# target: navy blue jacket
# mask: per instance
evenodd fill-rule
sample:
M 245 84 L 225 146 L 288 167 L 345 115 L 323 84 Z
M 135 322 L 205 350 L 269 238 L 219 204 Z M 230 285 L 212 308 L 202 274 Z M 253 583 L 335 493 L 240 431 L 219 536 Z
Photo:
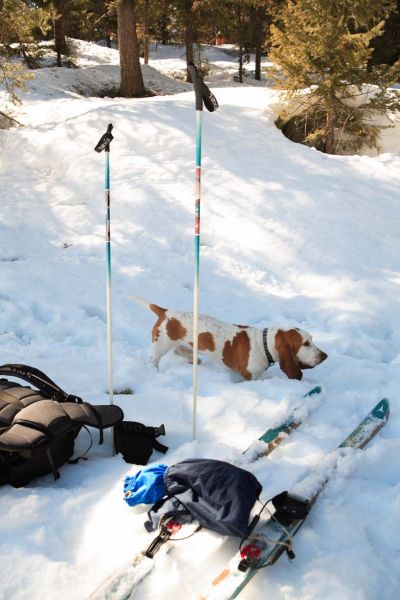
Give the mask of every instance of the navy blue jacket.
M 225 462 L 211 459 L 189 459 L 178 463 L 168 468 L 164 475 L 164 480 L 167 492 L 164 503 L 156 503 L 148 514 L 152 519 L 152 512 L 159 514 L 170 514 L 189 513 L 204 527 L 225 535 L 236 536 L 242 538 L 247 537 L 250 515 L 251 511 L 262 490 L 262 486 L 253 474 L 245 470 Z

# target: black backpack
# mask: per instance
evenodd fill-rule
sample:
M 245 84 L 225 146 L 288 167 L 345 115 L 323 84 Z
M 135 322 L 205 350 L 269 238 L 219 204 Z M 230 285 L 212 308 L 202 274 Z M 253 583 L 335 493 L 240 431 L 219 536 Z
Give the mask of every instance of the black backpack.
M 37 476 L 53 473 L 56 480 L 60 477 L 58 469 L 73 456 L 74 449 L 74 441 L 82 427 L 87 426 L 98 428 L 100 432 L 100 445 L 103 441 L 103 430 L 122 421 L 123 413 L 120 407 L 113 405 L 92 405 L 83 401 L 80 397 L 66 393 L 46 375 L 37 369 L 25 365 L 7 364 L 0 367 L 0 375 L 10 376 L 21 379 L 33 385 L 36 389 L 16 383 L 5 378 L 0 379 L 0 485 L 7 483 L 15 487 L 24 486 Z

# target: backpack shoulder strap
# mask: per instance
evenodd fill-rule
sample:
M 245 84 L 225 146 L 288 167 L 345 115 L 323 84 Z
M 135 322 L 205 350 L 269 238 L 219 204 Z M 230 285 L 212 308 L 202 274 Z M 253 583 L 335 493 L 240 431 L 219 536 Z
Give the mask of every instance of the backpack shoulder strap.
M 23 380 L 35 386 L 46 397 L 59 402 L 74 402 L 81 403 L 82 399 L 77 396 L 68 394 L 65 392 L 43 372 L 36 368 L 21 364 L 6 364 L 1 366 L 0 367 L 0 375 L 12 376 Z
M 154 438 L 152 441 L 152 443 L 153 449 L 154 449 L 164 454 L 168 451 L 168 447 L 160 442 Z

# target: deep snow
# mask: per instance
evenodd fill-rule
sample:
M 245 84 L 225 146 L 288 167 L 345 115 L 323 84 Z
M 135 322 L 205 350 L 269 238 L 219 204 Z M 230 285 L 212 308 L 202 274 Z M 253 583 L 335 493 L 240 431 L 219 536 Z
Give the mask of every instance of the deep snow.
M 130 386 L 135 394 L 115 397 L 129 419 L 155 426 L 165 422 L 169 452 L 152 458 L 170 464 L 191 456 L 235 460 L 252 440 L 272 425 L 314 384 L 322 384 L 325 396 L 304 425 L 270 458 L 251 467 L 264 486 L 264 499 L 295 484 L 351 431 L 381 397 L 389 397 L 393 411 L 387 426 L 363 453 L 345 457 L 295 541 L 296 560 L 290 566 L 284 557 L 271 570 L 261 572 L 241 596 L 248 599 L 301 600 L 392 600 L 399 596 L 400 441 L 399 437 L 400 335 L 397 323 L 399 310 L 400 156 L 399 127 L 384 132 L 382 155 L 331 157 L 288 141 L 274 126 L 278 95 L 266 86 L 226 84 L 235 65 L 233 57 L 210 48 L 210 64 L 218 63 L 210 76 L 221 109 L 213 115 L 204 112 L 200 310 L 223 320 L 259 326 L 291 325 L 306 329 L 330 358 L 319 367 L 305 372 L 302 382 L 288 380 L 277 365 L 269 370 L 264 381 L 244 382 L 206 359 L 199 368 L 198 441 L 191 442 L 191 368 L 181 357 L 167 355 L 158 373 L 149 363 L 150 332 L 155 316 L 127 298 L 136 293 L 162 306 L 192 309 L 195 127 L 193 94 L 185 83 L 167 77 L 184 66 L 181 49 L 159 48 L 144 72 L 148 87 L 177 94 L 136 100 L 84 97 L 79 92 L 107 87 L 117 76 L 117 52 L 77 41 L 81 69 L 41 69 L 15 114 L 24 127 L 0 132 L 0 237 L 0 364 L 19 361 L 42 369 L 65 389 L 97 404 L 107 403 L 103 158 L 92 150 L 109 122 L 115 126 L 111 154 L 111 195 L 115 388 Z M 0 489 L 0 599 L 83 600 L 111 572 L 129 559 L 148 539 L 143 526 L 145 507 L 129 509 L 122 499 L 122 476 L 137 469 L 110 455 L 110 435 L 102 448 L 95 443 L 85 464 L 65 465 L 57 484 L 49 475 L 19 490 L 6 486 Z M 178 543 L 137 592 L 136 598 L 196 598 L 237 545 L 203 531 L 186 542 Z M 80 433 L 76 451 L 87 448 L 87 433 Z

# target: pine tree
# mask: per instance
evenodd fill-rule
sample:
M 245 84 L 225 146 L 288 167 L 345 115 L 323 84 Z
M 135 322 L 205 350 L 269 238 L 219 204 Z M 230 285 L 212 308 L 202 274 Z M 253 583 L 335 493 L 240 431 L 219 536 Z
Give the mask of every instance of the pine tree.
M 256 1 L 250 15 L 251 32 L 255 55 L 255 80 L 261 80 L 261 63 L 263 44 L 266 37 L 267 17 L 267 2 L 263 1 Z
M 144 64 L 148 64 L 150 48 L 150 40 L 154 39 L 164 44 L 168 43 L 174 8 L 172 4 L 166 0 L 141 0 L 138 4 L 137 18 L 138 24 L 137 30 L 140 43 L 142 49 L 141 54 L 144 59 Z
M 222 3 L 218 3 L 212 2 L 215 6 L 215 16 L 216 20 L 219 24 L 219 29 L 223 29 L 224 34 L 230 41 L 238 46 L 239 58 L 238 81 L 243 82 L 245 56 L 253 52 L 255 53 L 255 79 L 261 80 L 261 64 L 262 54 L 265 48 L 267 39 L 267 35 L 272 19 L 271 14 L 281 0 L 226 0 Z
M 111 47 L 111 38 L 116 37 L 117 31 L 117 8 L 114 2 L 108 2 L 105 0 L 68 0 L 68 9 L 65 16 L 65 25 L 66 33 L 69 37 L 87 40 L 87 41 L 100 40 L 106 40 L 108 47 Z
M 400 59 L 400 0 L 397 0 L 397 6 L 394 12 L 391 12 L 385 20 L 384 29 L 382 36 L 375 38 L 372 42 L 373 52 L 370 61 L 370 65 L 383 64 L 381 63 L 392 65 Z
M 172 22 L 173 9 L 170 0 L 157 0 L 151 2 L 151 22 L 149 26 L 151 33 L 157 41 L 166 46 L 170 41 Z
M 242 23 L 238 22 L 238 26 L 233 34 L 234 38 L 239 43 L 239 52 L 242 47 L 248 52 L 254 52 L 255 56 L 255 74 L 254 76 L 256 80 L 261 80 L 261 63 L 262 55 L 268 43 L 268 31 L 272 22 L 272 15 L 276 10 L 279 0 L 241 0 L 235 3 L 240 5 Z M 239 69 L 239 80 L 241 80 L 241 66 Z
M 197 0 L 176 0 L 173 4 L 174 21 L 176 36 L 177 34 L 179 40 L 182 40 L 185 46 L 186 58 L 186 63 L 193 62 L 194 58 L 193 49 L 193 45 L 197 40 L 197 29 L 198 7 L 201 3 Z M 191 76 L 189 71 L 187 68 L 186 81 L 191 82 Z
M 28 74 L 22 64 L 14 60 L 15 56 L 19 54 L 23 56 L 26 64 L 30 67 L 34 67 L 39 50 L 37 34 L 44 35 L 50 27 L 50 22 L 54 15 L 51 11 L 36 6 L 32 3 L 21 0 L 0 0 L 0 43 L 1 47 L 0 62 L 0 85 L 4 85 L 12 101 L 18 102 L 17 89 L 24 89 L 25 81 L 33 76 Z
M 200 41 L 200 25 L 202 17 L 206 20 L 207 16 L 207 11 L 213 2 L 210 0 L 176 0 L 173 2 L 163 2 L 160 7 L 165 9 L 159 13 L 160 17 L 163 14 L 160 24 L 163 23 L 167 25 L 164 30 L 164 34 L 168 33 L 168 29 L 172 29 L 173 33 L 173 39 L 175 43 L 181 43 L 185 46 L 186 62 L 194 62 L 194 45 Z M 186 81 L 191 82 L 191 78 L 189 70 L 187 68 L 186 77 Z
M 252 39 L 250 16 L 256 0 L 226 0 L 222 3 L 217 3 L 217 10 L 216 17 L 218 20 L 218 29 L 222 31 L 224 37 L 228 39 L 231 43 L 235 43 L 238 48 L 238 74 L 237 79 L 241 84 L 243 80 L 245 56 L 249 54 L 252 47 L 251 37 Z
M 280 24 L 272 26 L 272 45 L 271 58 L 279 67 L 275 74 L 289 104 L 289 110 L 282 114 L 280 120 L 289 137 L 316 147 L 321 150 L 331 154 L 358 149 L 363 145 L 376 146 L 380 128 L 372 120 L 375 113 L 399 109 L 399 98 L 388 89 L 398 74 L 398 68 L 378 65 L 370 68 L 368 64 L 372 52 L 371 41 L 382 33 L 384 24 L 383 20 L 395 6 L 393 2 L 366 0 L 359 2 L 352 0 L 289 0 L 282 12 Z

